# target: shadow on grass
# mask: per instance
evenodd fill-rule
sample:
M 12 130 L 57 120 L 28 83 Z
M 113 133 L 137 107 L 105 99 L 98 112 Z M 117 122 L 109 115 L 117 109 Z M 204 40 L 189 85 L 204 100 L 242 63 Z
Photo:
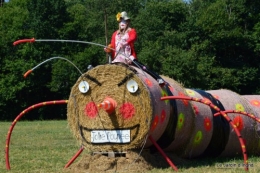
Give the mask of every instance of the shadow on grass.
M 140 155 L 140 151 L 134 151 L 130 150 L 125 154 L 112 157 L 108 157 L 108 155 L 104 154 L 94 154 L 87 153 L 82 156 L 81 159 L 69 167 L 66 172 L 72 173 L 76 172 L 80 173 L 91 172 L 134 172 L 146 172 L 152 170 L 167 170 L 170 166 L 160 153 L 156 152 L 151 154 L 149 150 L 143 150 Z M 184 159 L 179 157 L 172 153 L 165 153 L 173 163 L 178 169 L 200 168 L 205 167 L 215 167 L 217 163 L 224 165 L 230 163 L 243 164 L 243 157 L 242 157 L 208 158 Z
M 190 168 L 206 166 L 213 167 L 218 166 L 215 164 L 219 164 L 228 166 L 227 164 L 240 164 L 243 168 L 244 159 L 242 155 L 241 156 L 229 157 L 214 157 L 216 158 L 211 157 L 195 158 L 191 159 L 187 159 L 181 158 L 174 154 L 174 153 L 167 152 L 165 153 L 177 168 L 179 169 L 181 168 L 186 169 Z M 166 169 L 170 167 L 170 166 L 165 159 L 161 154 L 157 152 L 152 154 L 148 151 L 145 152 L 140 155 L 150 164 L 155 168 L 158 169 Z M 250 156 L 248 160 L 250 164 L 250 158 L 252 157 L 252 159 L 257 156 Z

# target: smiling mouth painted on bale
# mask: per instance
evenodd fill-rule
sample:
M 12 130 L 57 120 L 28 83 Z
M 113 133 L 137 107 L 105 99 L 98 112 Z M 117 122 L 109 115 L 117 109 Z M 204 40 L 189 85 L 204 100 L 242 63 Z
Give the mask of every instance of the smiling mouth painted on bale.
M 115 142 L 101 143 L 92 143 L 88 141 L 87 140 L 85 137 L 84 133 L 82 132 L 84 131 L 88 131 L 86 132 L 91 133 L 92 130 L 101 130 L 99 129 L 90 129 L 86 127 L 84 127 L 81 125 L 79 126 L 80 134 L 81 136 L 84 141 L 88 144 L 90 144 L 101 145 L 114 143 Z M 136 125 L 128 128 L 112 129 L 100 129 L 103 130 L 130 130 L 137 129 L 136 132 L 131 139 L 130 143 L 131 142 L 134 141 L 136 138 L 140 129 L 140 124 L 138 124 Z M 127 144 L 129 143 L 115 143 L 121 145 Z
M 139 132 L 140 128 L 140 124 L 137 124 L 137 125 L 130 127 L 114 129 L 90 129 L 81 125 L 79 125 L 80 134 L 83 140 L 88 144 L 90 144 L 101 145 L 114 143 L 115 142 L 99 143 L 92 143 L 88 141 L 87 140 L 83 132 L 83 131 L 87 131 L 89 134 L 94 130 L 130 130 L 137 129 L 135 133 L 132 137 L 130 142 L 134 141 L 136 138 Z M 137 72 L 134 68 L 130 68 L 124 64 L 122 64 L 122 65 L 126 67 L 134 73 L 131 73 L 127 74 L 124 79 L 123 79 L 117 84 L 119 87 L 121 86 L 125 83 L 130 79 L 134 77 L 134 74 L 138 73 Z M 88 74 L 83 77 L 85 77 L 95 83 L 100 86 L 102 86 L 102 83 L 97 80 L 97 79 L 93 77 Z M 127 144 L 129 143 L 115 143 L 121 145 Z M 122 63 L 118 63 L 120 64 Z

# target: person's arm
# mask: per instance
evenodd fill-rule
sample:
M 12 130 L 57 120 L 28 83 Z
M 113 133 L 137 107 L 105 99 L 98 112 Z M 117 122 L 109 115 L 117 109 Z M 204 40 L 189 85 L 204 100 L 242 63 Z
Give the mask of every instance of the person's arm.
M 111 43 L 109 44 L 111 44 L 113 49 L 115 49 L 115 39 L 117 31 L 112 34 Z
M 115 46 L 115 40 L 117 32 L 118 31 L 115 31 L 112 36 L 110 44 L 112 49 L 115 49 L 111 51 L 111 55 L 113 59 L 115 55 L 116 44 Z
M 136 41 L 137 37 L 137 35 L 136 30 L 132 28 L 129 32 L 129 39 L 128 37 L 127 43 L 130 44 Z

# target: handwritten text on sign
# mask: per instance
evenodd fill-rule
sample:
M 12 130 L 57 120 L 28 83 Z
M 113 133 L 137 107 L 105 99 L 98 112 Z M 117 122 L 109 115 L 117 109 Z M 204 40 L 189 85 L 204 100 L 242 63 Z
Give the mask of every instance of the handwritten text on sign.
M 91 132 L 91 142 L 94 143 L 129 143 L 130 141 L 130 130 L 94 130 L 92 131 Z

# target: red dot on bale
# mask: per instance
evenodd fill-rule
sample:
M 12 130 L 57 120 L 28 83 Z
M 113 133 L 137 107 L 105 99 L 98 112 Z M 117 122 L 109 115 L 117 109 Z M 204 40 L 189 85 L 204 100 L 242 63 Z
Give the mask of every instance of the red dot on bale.
M 258 100 L 251 100 L 250 103 L 255 106 L 258 107 L 260 107 L 260 101 Z
M 240 117 L 242 116 L 237 115 L 239 116 L 237 116 L 233 119 L 233 123 L 239 131 L 243 131 L 242 130 L 244 127 L 244 123 L 242 118 Z
M 97 116 L 98 110 L 96 104 L 93 102 L 89 102 L 91 103 L 86 104 L 86 106 L 84 111 L 85 115 L 89 117 L 90 118 L 95 118 Z
M 165 110 L 162 110 L 161 115 L 161 123 L 163 123 L 166 117 L 166 113 Z
M 155 131 L 154 130 L 157 126 L 159 119 L 160 118 L 156 115 L 154 118 L 154 119 L 151 125 L 151 131 Z
M 197 106 L 195 105 L 193 105 L 193 109 L 195 113 L 195 117 L 196 116 L 199 114 L 199 110 Z
M 206 117 L 204 120 L 204 127 L 206 131 L 210 131 L 212 127 L 212 124 L 210 118 Z
M 147 85 L 147 86 L 152 87 L 153 84 L 152 83 L 149 79 L 145 79 L 145 81 Z
M 135 106 L 134 108 L 133 104 L 129 103 L 126 103 L 122 104 L 122 105 L 119 110 L 120 114 L 122 115 L 124 119 L 130 119 L 134 116 L 135 112 Z
M 189 103 L 188 100 L 182 99 L 183 104 L 186 106 L 188 106 Z M 181 92 L 179 92 L 178 95 L 183 97 L 184 95 L 185 97 L 185 94 Z

